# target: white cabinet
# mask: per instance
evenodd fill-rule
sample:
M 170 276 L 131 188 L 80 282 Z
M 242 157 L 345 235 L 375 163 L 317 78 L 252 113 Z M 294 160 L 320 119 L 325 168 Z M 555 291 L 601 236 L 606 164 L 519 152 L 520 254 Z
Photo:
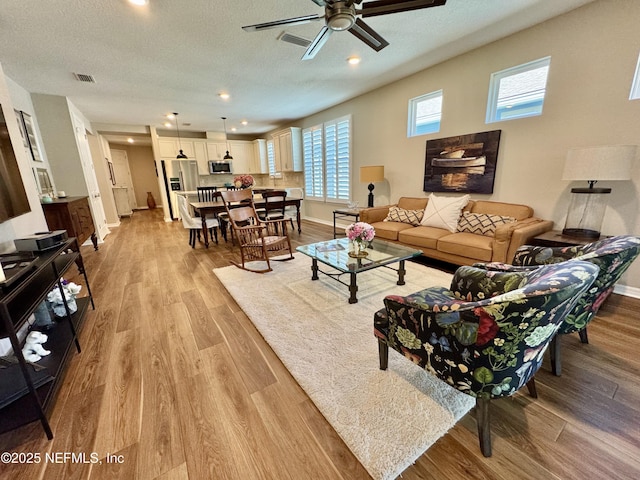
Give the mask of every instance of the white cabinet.
M 231 140 L 229 144 L 230 153 L 233 158 L 232 163 L 232 170 L 234 174 L 245 174 L 252 173 L 252 167 L 254 163 L 254 151 L 252 142 L 246 141 Z
M 269 174 L 268 164 L 267 141 L 264 139 L 257 139 L 252 142 L 253 146 L 254 156 L 253 161 L 253 165 L 250 173 L 261 174 Z
M 274 146 L 274 156 L 276 171 L 303 171 L 302 137 L 301 128 L 297 127 L 291 127 L 272 134 Z
M 163 158 L 175 159 L 181 149 L 186 156 L 190 158 L 194 158 L 194 144 L 193 140 L 160 138 L 158 139 L 160 155 Z
M 208 160 L 215 161 L 222 160 L 226 152 L 226 143 L 211 142 L 207 142 L 206 145 Z
M 206 141 L 199 141 L 197 140 L 193 142 L 194 150 L 194 157 L 197 163 L 198 171 L 198 175 L 209 175 L 208 160 L 207 146 Z

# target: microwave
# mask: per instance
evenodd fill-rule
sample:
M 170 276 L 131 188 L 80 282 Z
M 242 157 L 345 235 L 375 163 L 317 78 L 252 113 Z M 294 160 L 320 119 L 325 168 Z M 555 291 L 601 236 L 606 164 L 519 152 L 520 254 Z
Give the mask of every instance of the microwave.
M 209 174 L 232 174 L 232 166 L 230 161 L 226 160 L 221 160 L 217 161 L 209 161 Z

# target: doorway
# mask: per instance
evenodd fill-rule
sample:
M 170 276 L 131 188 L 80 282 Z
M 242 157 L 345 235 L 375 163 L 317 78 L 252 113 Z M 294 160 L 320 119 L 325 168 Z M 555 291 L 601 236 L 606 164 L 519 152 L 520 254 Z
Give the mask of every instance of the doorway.
M 127 189 L 127 196 L 131 209 L 139 208 L 138 207 L 128 158 L 126 150 L 110 149 L 113 163 L 114 173 L 116 181 L 114 187 L 122 189 Z

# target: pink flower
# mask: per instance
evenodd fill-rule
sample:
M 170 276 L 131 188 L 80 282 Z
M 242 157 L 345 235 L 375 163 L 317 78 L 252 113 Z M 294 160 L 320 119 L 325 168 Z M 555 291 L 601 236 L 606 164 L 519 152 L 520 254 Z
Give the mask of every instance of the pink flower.
M 375 230 L 370 224 L 363 222 L 357 222 L 348 226 L 345 230 L 347 236 L 349 240 L 353 241 L 368 242 L 372 240 L 375 236 Z

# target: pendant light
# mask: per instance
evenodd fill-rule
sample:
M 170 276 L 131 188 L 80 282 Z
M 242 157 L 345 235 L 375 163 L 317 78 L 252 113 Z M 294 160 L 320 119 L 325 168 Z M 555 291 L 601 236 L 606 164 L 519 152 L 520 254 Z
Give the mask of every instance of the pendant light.
M 227 137 L 226 124 L 226 117 L 221 117 L 223 121 L 224 132 L 225 136 L 225 141 L 227 146 L 227 150 L 225 155 L 222 160 L 233 160 L 233 157 L 230 155 L 229 150 L 229 145 Z
M 179 153 L 176 157 L 176 159 L 188 159 L 188 158 L 183 152 L 181 145 L 181 139 L 180 135 L 178 118 L 178 114 L 177 112 L 173 112 L 173 113 L 175 120 L 178 135 L 179 143 Z

